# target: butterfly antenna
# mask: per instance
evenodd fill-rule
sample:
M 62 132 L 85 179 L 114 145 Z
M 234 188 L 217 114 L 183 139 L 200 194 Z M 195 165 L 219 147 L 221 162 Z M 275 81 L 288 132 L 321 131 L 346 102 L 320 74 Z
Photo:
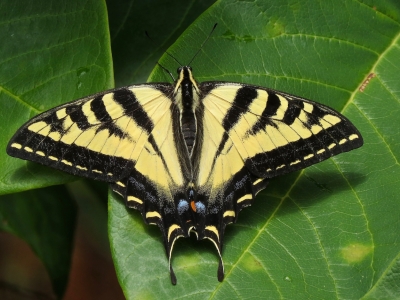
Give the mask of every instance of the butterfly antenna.
M 171 72 L 166 68 L 158 62 L 156 63 L 166 72 L 170 75 L 173 81 L 175 81 L 175 79 Z
M 178 63 L 181 67 L 182 65 L 173 55 L 166 51 L 165 52 L 165 53 Z M 154 43 L 154 42 L 149 35 L 147 31 L 145 31 L 146 36 Z
M 158 62 L 157 63 L 158 67 L 159 66 L 166 72 L 170 75 L 173 81 L 175 81 L 175 79 L 171 72 L 165 67 Z M 177 59 L 167 52 L 164 52 L 171 57 L 181 66 L 183 65 L 177 60 Z M 150 41 L 154 43 L 154 42 L 147 31 L 145 31 L 145 34 Z
M 191 64 L 202 49 L 205 43 L 208 41 L 216 27 L 218 23 L 215 23 L 211 31 L 206 39 L 201 45 L 197 52 L 196 53 L 193 57 L 191 61 L 189 62 L 188 66 L 192 65 Z

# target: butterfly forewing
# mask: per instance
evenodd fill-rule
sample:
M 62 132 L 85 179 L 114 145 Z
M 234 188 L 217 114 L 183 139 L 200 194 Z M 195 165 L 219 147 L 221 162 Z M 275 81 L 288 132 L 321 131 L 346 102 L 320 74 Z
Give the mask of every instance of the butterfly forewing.
M 363 141 L 361 135 L 346 117 L 326 106 L 288 94 L 273 90 L 254 86 L 230 83 L 202 83 L 206 86 L 211 85 L 215 86 L 206 95 L 202 102 L 205 108 L 204 116 L 213 115 L 209 119 L 219 128 L 214 130 L 220 137 L 218 148 L 234 146 L 245 164 L 254 175 L 263 178 L 269 178 L 304 168 L 308 166 L 342 152 L 349 151 L 362 145 Z M 201 184 L 202 176 L 198 176 Z M 205 137 L 206 140 L 212 137 Z
M 132 99 L 128 98 L 121 103 L 114 99 L 115 90 L 98 94 L 56 107 L 33 118 L 20 128 L 10 141 L 7 148 L 8 155 L 30 160 L 62 170 L 72 174 L 107 181 L 113 181 L 129 173 L 129 168 L 133 166 L 133 161 L 129 151 L 139 142 L 126 134 L 126 127 L 133 128 L 137 131 L 142 132 L 146 130 L 130 121 L 131 117 L 124 107 L 124 102 L 128 107 Z

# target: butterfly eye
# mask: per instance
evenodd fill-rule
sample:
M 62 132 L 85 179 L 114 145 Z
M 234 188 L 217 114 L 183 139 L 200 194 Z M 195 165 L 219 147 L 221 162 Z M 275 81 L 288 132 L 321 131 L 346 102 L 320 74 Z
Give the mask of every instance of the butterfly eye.
M 182 72 L 183 67 L 180 67 L 177 69 L 177 73 L 180 74 L 181 70 Z

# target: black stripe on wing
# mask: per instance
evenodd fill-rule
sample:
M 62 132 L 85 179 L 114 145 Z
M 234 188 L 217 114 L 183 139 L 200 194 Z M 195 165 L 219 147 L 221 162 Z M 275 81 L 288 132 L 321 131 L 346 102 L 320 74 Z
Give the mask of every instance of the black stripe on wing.
M 142 128 L 146 130 L 149 135 L 154 127 L 154 123 L 143 108 L 133 92 L 127 89 L 120 89 L 115 91 L 113 96 L 114 100 L 122 106 L 124 110 L 124 114 L 134 119 L 137 124 Z M 170 88 L 170 85 L 167 86 Z

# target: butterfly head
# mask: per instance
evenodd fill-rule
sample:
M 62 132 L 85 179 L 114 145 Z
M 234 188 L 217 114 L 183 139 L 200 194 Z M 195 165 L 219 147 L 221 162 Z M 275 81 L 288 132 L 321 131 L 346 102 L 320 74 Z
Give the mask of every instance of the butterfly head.
M 191 94 L 194 90 L 198 95 L 199 93 L 199 89 L 197 83 L 194 78 L 192 74 L 192 68 L 189 66 L 182 66 L 177 69 L 178 75 L 178 77 L 176 81 L 175 80 L 175 85 L 174 94 L 177 94 L 179 90 L 181 90 L 183 94 L 183 98 L 185 98 L 185 95 L 188 94 L 188 97 L 192 97 Z
M 179 76 L 181 72 L 186 70 L 192 72 L 192 67 L 188 66 L 182 66 L 178 68 L 177 71 L 177 72 Z

